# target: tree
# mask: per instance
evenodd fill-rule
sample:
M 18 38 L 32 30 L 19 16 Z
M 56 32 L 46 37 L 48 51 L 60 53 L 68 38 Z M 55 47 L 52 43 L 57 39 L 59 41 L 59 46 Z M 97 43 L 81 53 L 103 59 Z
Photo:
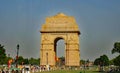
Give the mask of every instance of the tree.
M 104 66 L 108 66 L 109 64 L 109 60 L 107 56 L 108 55 L 102 55 L 104 56 L 100 56 L 101 61 L 103 65 Z
M 120 55 L 116 57 L 113 61 L 114 61 L 114 65 L 119 66 L 120 66 Z
M 114 47 L 111 52 L 113 53 L 111 54 L 118 53 L 120 54 L 120 42 L 115 42 L 114 45 Z M 119 66 L 120 66 L 120 55 L 118 56 L 114 59 L 113 60 L 114 65 Z
M 111 65 L 114 65 L 114 59 L 113 59 L 109 61 L 110 66 Z
M 95 58 L 94 65 L 100 65 L 100 60 L 101 62 L 100 58 L 97 58 L 96 60 Z
M 24 62 L 24 58 L 21 56 L 19 56 L 17 60 L 18 65 L 19 64 L 23 64 L 21 63 Z
M 80 60 L 80 65 L 84 65 L 85 64 L 85 60 Z
M 26 58 L 25 60 L 24 58 L 23 64 L 29 64 L 29 60 Z
M 40 59 L 38 58 L 39 59 L 30 58 L 29 60 L 29 64 L 36 65 L 40 65 Z
M 109 60 L 107 56 L 106 55 L 102 55 L 101 57 L 100 55 L 100 58 L 95 59 L 94 64 L 95 65 L 108 66 L 109 64 Z
M 0 43 L 0 64 L 5 64 L 6 56 L 6 55 L 5 51 L 4 46 L 3 47 Z
M 114 44 L 114 48 L 112 50 L 112 54 L 117 53 L 119 53 L 120 55 L 120 42 L 115 42 Z

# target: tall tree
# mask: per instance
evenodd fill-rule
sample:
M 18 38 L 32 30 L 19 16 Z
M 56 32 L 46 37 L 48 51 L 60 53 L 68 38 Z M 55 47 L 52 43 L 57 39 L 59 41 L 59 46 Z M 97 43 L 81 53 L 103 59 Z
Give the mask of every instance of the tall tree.
M 114 60 L 113 59 L 114 65 L 119 66 L 120 66 L 120 42 L 115 42 L 114 45 L 114 47 L 111 52 L 113 53 L 111 54 L 118 53 L 119 53 L 119 57 L 118 55 Z
M 114 64 L 114 65 L 119 66 L 120 66 L 120 55 L 118 56 L 113 60 Z
M 97 58 L 96 60 L 95 58 L 94 65 L 100 65 L 101 60 L 99 59 L 101 58 Z
M 107 56 L 108 55 L 103 55 L 101 56 L 100 57 L 101 61 L 104 66 L 108 66 L 109 64 L 109 60 Z
M 107 56 L 106 55 L 102 55 L 102 56 L 99 57 L 101 58 L 97 58 L 94 62 L 94 66 L 95 65 L 108 66 L 109 64 L 109 60 Z
M 120 55 L 120 42 L 115 42 L 114 44 L 114 48 L 112 50 L 112 54 L 117 53 L 119 53 Z
M 0 43 L 0 64 L 5 64 L 6 56 L 5 50 L 4 45 L 3 47 Z

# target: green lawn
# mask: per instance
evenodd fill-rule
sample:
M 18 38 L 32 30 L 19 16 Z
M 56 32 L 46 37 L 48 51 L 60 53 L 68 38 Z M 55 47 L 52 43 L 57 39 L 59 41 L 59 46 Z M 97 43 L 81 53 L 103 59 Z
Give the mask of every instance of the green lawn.
M 50 71 L 38 72 L 39 73 L 105 73 L 107 72 L 103 72 L 91 71 L 87 71 L 75 70 L 58 70 L 54 71 Z M 110 72 L 113 73 L 120 73 L 120 72 Z
M 50 71 L 38 72 L 41 73 L 106 73 L 104 72 L 100 72 L 90 71 L 86 71 L 74 70 L 58 70 L 54 71 Z

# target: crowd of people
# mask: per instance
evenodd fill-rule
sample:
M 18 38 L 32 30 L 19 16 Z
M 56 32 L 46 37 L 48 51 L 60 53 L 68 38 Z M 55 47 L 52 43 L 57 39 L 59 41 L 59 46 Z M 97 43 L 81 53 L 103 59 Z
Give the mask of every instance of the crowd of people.
M 45 71 L 49 71 L 50 69 L 49 65 L 43 66 L 35 66 L 31 65 L 33 66 L 29 65 L 23 65 L 25 66 L 21 66 L 17 68 L 10 67 L 12 68 L 4 67 L 0 69 L 0 73 L 32 73 Z

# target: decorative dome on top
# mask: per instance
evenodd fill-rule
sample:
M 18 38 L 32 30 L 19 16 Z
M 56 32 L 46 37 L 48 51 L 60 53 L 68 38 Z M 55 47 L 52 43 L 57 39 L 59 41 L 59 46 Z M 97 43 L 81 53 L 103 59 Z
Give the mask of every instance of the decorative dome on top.
M 67 16 L 65 14 L 60 12 L 61 13 L 59 13 L 55 16 Z

